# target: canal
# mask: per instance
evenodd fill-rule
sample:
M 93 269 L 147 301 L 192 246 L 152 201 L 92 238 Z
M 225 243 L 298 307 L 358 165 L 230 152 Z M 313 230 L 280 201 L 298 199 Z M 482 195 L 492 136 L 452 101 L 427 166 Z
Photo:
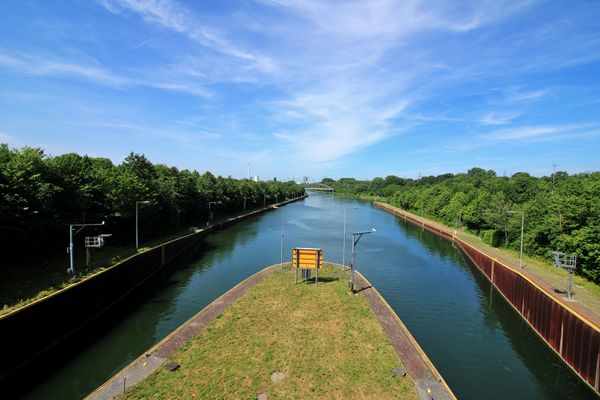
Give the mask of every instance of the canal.
M 45 360 L 44 378 L 35 378 L 17 397 L 36 399 L 78 399 L 86 395 L 232 286 L 266 266 L 280 262 L 281 219 L 284 215 L 285 261 L 289 261 L 293 246 L 324 248 L 325 259 L 342 263 L 343 209 L 350 208 L 347 212 L 347 232 L 376 229 L 375 233 L 363 237 L 357 247 L 357 268 L 372 282 L 391 305 L 436 366 L 459 399 L 497 399 L 516 398 L 539 399 L 594 399 L 596 395 L 572 373 L 517 315 L 476 268 L 472 266 L 451 243 L 374 207 L 369 203 L 323 194 L 311 194 L 306 200 L 294 203 L 208 236 L 187 262 L 171 274 L 162 276 L 129 299 L 107 318 L 97 323 L 92 333 L 84 333 L 63 353 L 68 355 L 51 363 Z M 349 263 L 351 239 L 347 239 L 346 263 Z

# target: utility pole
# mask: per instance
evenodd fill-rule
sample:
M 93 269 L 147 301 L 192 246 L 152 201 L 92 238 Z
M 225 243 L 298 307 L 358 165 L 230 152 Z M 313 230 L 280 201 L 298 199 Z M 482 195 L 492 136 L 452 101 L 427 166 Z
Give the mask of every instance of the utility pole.
M 283 263 L 284 243 L 284 209 L 285 208 L 281 207 L 281 248 L 280 253 L 281 251 L 281 257 L 280 263 L 281 270 L 283 267 Z
M 355 287 L 355 268 L 356 250 L 356 246 L 362 236 L 366 234 L 370 234 L 377 231 L 372 227 L 371 231 L 359 232 L 352 234 L 353 238 L 352 243 L 352 251 L 351 274 L 351 278 L 350 283 L 351 293 L 354 293 Z
M 350 208 L 345 208 L 344 211 L 344 220 L 343 239 L 343 256 L 342 263 L 344 270 L 345 268 L 345 261 L 346 243 L 346 239 L 347 233 L 346 235 L 347 217 L 347 211 L 349 210 L 353 210 L 358 209 L 357 207 L 354 207 Z

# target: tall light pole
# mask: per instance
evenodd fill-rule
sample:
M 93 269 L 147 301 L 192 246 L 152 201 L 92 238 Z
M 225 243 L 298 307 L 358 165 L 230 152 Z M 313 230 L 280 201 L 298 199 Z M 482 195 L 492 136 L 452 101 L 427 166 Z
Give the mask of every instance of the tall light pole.
M 284 242 L 284 209 L 285 208 L 281 207 L 281 262 L 280 260 L 281 264 L 280 266 L 282 270 L 283 267 L 283 262 Z
M 346 235 L 347 237 L 346 231 L 347 211 L 350 210 L 355 210 L 359 208 L 355 207 L 351 207 L 349 208 L 345 208 L 344 211 L 344 218 L 343 237 L 343 260 L 342 264 L 344 269 L 345 269 L 345 261 L 346 243 Z
M 146 200 L 144 201 L 136 201 L 136 213 L 135 217 L 136 231 L 136 250 L 139 249 L 139 236 L 138 225 L 139 221 L 138 212 L 139 204 L 149 204 L 150 202 Z
M 74 236 L 87 226 L 96 226 L 105 225 L 105 220 L 100 223 L 80 224 L 70 224 L 69 229 L 69 246 L 68 250 L 70 258 L 70 266 L 67 270 L 67 272 L 73 274 L 74 272 L 74 262 L 75 264 L 74 255 L 74 245 L 73 240 Z M 75 227 L 80 227 L 75 233 L 73 232 Z
M 519 268 L 522 269 L 523 267 L 523 246 L 524 226 L 524 212 L 520 211 L 507 211 L 512 214 L 516 214 L 521 213 L 521 229 L 520 250 L 520 255 Z
M 355 279 L 355 272 L 356 246 L 358 242 L 363 235 L 372 233 L 377 231 L 373 228 L 372 227 L 371 231 L 360 232 L 354 233 L 352 234 L 353 238 L 352 245 L 352 251 L 351 274 L 351 280 L 350 284 L 351 288 L 351 292 L 354 293 Z

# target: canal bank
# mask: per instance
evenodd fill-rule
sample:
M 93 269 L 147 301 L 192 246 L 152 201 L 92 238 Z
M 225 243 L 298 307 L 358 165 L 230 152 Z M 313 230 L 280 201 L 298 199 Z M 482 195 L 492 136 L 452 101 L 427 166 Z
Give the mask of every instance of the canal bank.
M 504 262 L 459 238 L 450 230 L 384 203 L 374 202 L 375 206 L 438 235 L 454 243 L 485 276 L 505 299 L 533 330 L 596 394 L 600 394 L 600 327 L 594 322 L 595 316 L 576 304 L 568 302 L 549 289 L 545 283 Z
M 282 271 L 279 264 L 263 269 L 230 289 L 89 395 L 88 399 L 111 399 L 124 393 L 134 398 L 160 393 L 168 398 L 187 397 L 194 394 L 204 397 L 212 397 L 216 394 L 234 398 L 256 396 L 262 393 L 276 397 L 303 398 L 307 395 L 331 398 L 389 398 L 456 399 L 442 377 L 392 309 L 369 281 L 358 272 L 357 295 L 349 295 L 347 283 L 348 274 L 339 264 L 327 263 L 320 274 L 320 286 L 307 282 L 295 284 L 289 262 Z M 286 377 L 283 384 L 271 384 L 267 379 L 273 370 L 282 370 Z M 178 364 L 177 372 L 165 372 L 165 361 Z M 260 365 L 250 363 L 250 371 L 244 371 L 244 365 L 258 357 Z M 202 377 L 202 387 L 194 387 L 198 374 Z M 239 348 L 238 335 L 244 336 L 244 349 Z M 172 378 L 181 368 L 186 378 Z M 199 362 L 193 363 L 196 353 L 204 354 Z M 358 379 L 354 376 L 356 367 L 362 370 Z M 233 381 L 238 386 L 250 386 L 243 389 L 231 386 Z M 271 354 L 263 360 L 262 354 Z
M 43 366 L 44 375 L 23 384 L 17 398 L 41 400 L 79 400 L 87 395 L 236 284 L 264 268 L 280 262 L 282 217 L 284 221 L 284 255 L 291 253 L 294 246 L 323 248 L 325 259 L 341 262 L 343 257 L 344 210 L 348 208 L 346 225 L 348 234 L 345 261 L 350 261 L 350 233 L 376 228 L 377 232 L 362 239 L 357 248 L 357 267 L 382 295 L 416 339 L 458 398 L 498 400 L 520 398 L 545 400 L 596 399 L 594 392 L 582 381 L 544 344 L 480 272 L 451 242 L 362 201 L 321 194 L 311 194 L 308 198 L 208 235 L 178 263 L 182 266 L 166 269 L 116 307 L 91 324 L 84 334 L 76 335 L 79 341 L 69 340 L 67 354 L 60 360 L 54 358 Z
M 30 381 L 29 370 L 26 377 L 15 376 L 25 369 L 47 368 L 45 364 L 51 365 L 52 361 L 44 360 L 39 367 L 32 362 L 52 349 L 58 348 L 81 330 L 132 293 L 150 279 L 165 270 L 174 269 L 179 261 L 208 234 L 228 227 L 276 208 L 304 198 L 304 197 L 289 200 L 231 218 L 137 254 L 82 280 L 6 314 L 0 316 L 0 332 L 2 343 L 11 343 L 3 351 L 3 362 L 0 366 L 0 382 L 9 383 Z

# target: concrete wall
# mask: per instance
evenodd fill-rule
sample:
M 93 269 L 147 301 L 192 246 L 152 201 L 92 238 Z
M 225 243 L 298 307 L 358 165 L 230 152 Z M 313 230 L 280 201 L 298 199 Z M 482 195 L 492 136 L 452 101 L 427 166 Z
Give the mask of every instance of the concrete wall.
M 199 243 L 202 238 L 211 232 L 225 228 L 244 220 L 274 209 L 273 205 L 212 225 L 201 231 L 178 238 L 126 259 L 119 263 L 77 283 L 5 315 L 0 317 L 0 342 L 3 346 L 2 357 L 0 364 L 0 380 L 7 377 L 18 368 L 26 365 L 40 355 L 61 342 L 114 305 L 158 272 L 166 268 L 171 268 L 178 257 Z M 277 205 L 284 205 L 304 198 L 306 196 L 282 202 Z
M 376 207 L 382 209 L 443 237 L 455 243 L 490 281 L 503 296 L 544 341 L 553 350 L 565 361 L 577 375 L 598 393 L 600 393 L 600 329 L 578 313 L 565 305 L 559 302 L 543 289 L 519 271 L 513 269 L 453 235 L 450 231 L 439 228 L 401 211 L 380 203 L 375 203 Z

